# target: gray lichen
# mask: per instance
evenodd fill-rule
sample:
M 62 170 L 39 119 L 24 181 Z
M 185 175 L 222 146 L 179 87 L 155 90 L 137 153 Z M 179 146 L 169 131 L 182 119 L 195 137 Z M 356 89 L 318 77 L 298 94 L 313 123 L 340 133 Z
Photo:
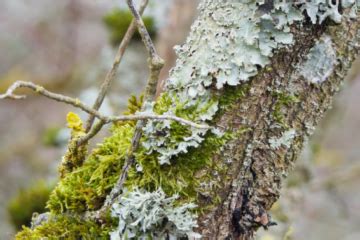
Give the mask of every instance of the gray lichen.
M 269 139 L 269 143 L 271 148 L 276 150 L 283 146 L 287 148 L 289 148 L 290 147 L 293 140 L 296 136 L 296 132 L 294 129 L 290 129 L 290 130 L 285 131 L 280 138 L 274 138 L 274 137 Z
M 308 1 L 303 0 L 297 1 L 285 1 L 277 0 L 270 4 L 265 1 L 246 0 L 242 1 L 221 1 L 203 0 L 199 7 L 200 12 L 199 17 L 192 26 L 192 30 L 184 45 L 175 47 L 178 58 L 176 65 L 172 70 L 166 86 L 167 93 L 173 98 L 173 105 L 182 103 L 184 108 L 190 108 L 197 104 L 200 109 L 213 98 L 209 87 L 214 86 L 218 89 L 222 89 L 225 85 L 234 86 L 247 81 L 258 73 L 259 69 L 268 64 L 275 51 L 294 43 L 293 36 L 290 30 L 290 25 L 296 22 L 302 22 L 305 18 L 304 11 L 313 24 L 321 24 L 325 19 L 329 18 L 336 22 L 341 21 L 342 17 L 339 11 L 339 2 L 335 3 L 326 0 Z M 144 141 L 143 146 L 151 152 L 155 151 L 160 153 L 159 160 L 161 164 L 169 164 L 172 157 L 182 153 L 186 153 L 189 147 L 198 147 L 207 131 L 193 129 L 192 134 L 177 142 L 169 142 L 171 127 L 168 122 L 161 123 L 149 121 L 144 130 L 148 139 Z M 309 54 L 308 62 L 301 69 L 301 74 L 311 82 L 318 83 L 324 81 L 331 72 L 336 62 L 336 56 L 331 47 L 331 40 L 323 37 Z M 218 102 L 214 101 L 212 105 L 192 120 L 201 122 L 211 120 L 218 109 Z M 355 0 L 341 0 L 342 7 L 348 7 L 355 6 Z M 172 109 L 166 114 L 173 114 Z M 159 131 L 164 136 L 158 136 Z
M 193 228 L 197 227 L 196 215 L 190 212 L 196 205 L 189 203 L 183 205 L 177 206 L 174 205 L 174 201 L 180 196 L 174 195 L 170 197 L 166 197 L 165 193 L 160 189 L 154 192 L 147 192 L 143 190 L 136 189 L 133 191 L 129 192 L 116 203 L 112 207 L 112 216 L 119 219 L 119 225 L 111 234 L 111 240 L 136 239 L 178 239 L 182 237 L 188 237 L 192 239 L 202 237 L 198 234 L 193 232 Z
M 198 147 L 208 130 L 204 129 L 191 128 L 188 134 L 183 133 L 183 136 L 174 137 L 171 132 L 174 130 L 174 126 L 171 121 L 153 121 L 149 120 L 143 129 L 144 134 L 146 137 L 142 142 L 143 147 L 148 150 L 148 155 L 154 152 L 158 152 L 160 155 L 158 159 L 160 164 L 170 164 L 170 159 L 175 156 L 181 153 L 187 153 L 189 147 Z M 211 120 L 218 109 L 217 103 L 209 98 L 204 101 L 189 104 L 194 105 L 189 113 L 192 115 L 192 121 L 198 122 L 202 122 L 207 120 Z M 173 95 L 172 97 L 173 105 L 165 112 L 162 114 L 171 115 L 176 115 L 176 113 L 182 110 L 178 108 L 186 108 L 188 103 L 189 102 L 184 102 L 180 103 Z M 147 112 L 152 111 L 152 109 L 148 109 Z
M 337 63 L 336 53 L 332 45 L 331 37 L 325 35 L 320 38 L 317 42 L 313 48 L 311 48 L 305 63 L 299 67 L 299 71 L 302 76 L 307 80 L 312 83 L 321 83 L 327 79 L 331 74 L 333 72 L 334 68 Z

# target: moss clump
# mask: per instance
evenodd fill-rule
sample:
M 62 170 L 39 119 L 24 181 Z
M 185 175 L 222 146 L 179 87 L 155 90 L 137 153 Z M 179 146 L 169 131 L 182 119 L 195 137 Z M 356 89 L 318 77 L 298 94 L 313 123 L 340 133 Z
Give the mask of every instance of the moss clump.
M 49 220 L 41 225 L 36 227 L 35 229 L 31 229 L 25 226 L 22 231 L 17 234 L 15 238 L 17 240 L 28 240 L 51 239 L 64 239 L 75 240 L 82 239 L 86 240 L 99 239 L 109 239 L 109 235 L 110 229 L 105 227 L 103 228 L 93 222 L 87 221 L 83 221 L 75 217 L 65 216 L 51 216 Z
M 134 125 L 131 121 L 127 123 L 113 126 L 111 132 L 112 135 L 104 140 L 90 155 L 82 165 L 66 175 L 58 184 L 52 193 L 47 206 L 54 213 L 61 213 L 67 210 L 81 212 L 88 210 L 95 210 L 99 208 L 117 180 L 123 165 L 133 136 Z M 174 156 L 171 160 L 171 165 L 161 165 L 158 160 L 159 153 L 155 152 L 149 154 L 145 148 L 141 146 L 135 153 L 137 164 L 141 166 L 143 170 L 138 172 L 134 166 L 130 171 L 126 186 L 130 188 L 135 187 L 143 188 L 149 191 L 154 191 L 160 187 L 164 190 L 166 194 L 172 195 L 178 193 L 182 196 L 187 199 L 195 200 L 198 189 L 202 183 L 210 179 L 210 175 L 196 177 L 195 174 L 200 170 L 206 167 L 217 168 L 212 161 L 213 154 L 219 151 L 222 146 L 229 138 L 229 134 L 219 137 L 209 131 L 205 136 L 204 141 L 196 148 L 189 148 L 188 152 Z M 188 136 L 191 132 L 188 127 L 172 121 L 171 126 L 171 138 L 178 142 L 182 141 L 184 137 Z M 181 104 L 177 104 L 174 111 L 176 115 L 188 119 L 193 119 L 204 110 L 197 110 L 195 106 L 189 109 L 182 108 Z M 174 106 L 171 99 L 165 94 L 156 103 L 154 109 L 156 113 L 161 114 L 169 110 L 170 106 Z M 141 106 L 133 99 L 130 103 L 131 106 Z M 129 109 L 129 112 L 134 112 L 136 107 L 133 110 Z M 146 139 L 144 135 L 142 141 Z
M 148 155 L 142 147 L 136 154 L 137 163 L 141 166 L 142 170 L 139 172 L 136 167 L 130 168 L 128 179 L 125 185 L 129 188 L 136 187 L 145 189 L 150 192 L 155 191 L 161 187 L 166 194 L 170 196 L 178 193 L 181 196 L 180 201 L 189 202 L 196 202 L 200 190 L 201 192 L 201 184 L 210 181 L 213 176 L 208 171 L 205 175 L 198 172 L 206 168 L 221 172 L 220 171 L 219 167 L 213 160 L 213 155 L 219 151 L 226 141 L 230 138 L 230 134 L 226 134 L 221 138 L 211 133 L 205 135 L 205 140 L 196 148 L 190 148 L 187 153 L 180 154 L 171 160 L 171 165 L 160 165 L 156 153 Z
M 218 153 L 223 145 L 231 138 L 232 134 L 226 132 L 221 138 L 210 131 L 203 136 L 204 139 L 198 147 L 189 147 L 188 152 L 179 154 L 172 157 L 169 164 L 160 164 L 159 159 L 159 153 L 155 152 L 149 153 L 143 146 L 135 153 L 136 159 L 138 165 L 130 169 L 126 186 L 131 189 L 133 187 L 143 188 L 150 192 L 155 191 L 160 187 L 169 196 L 176 194 L 181 196 L 180 201 L 191 202 L 196 202 L 200 190 L 201 192 L 201 185 L 211 180 L 212 178 L 211 172 L 216 171 L 221 172 L 222 170 L 213 160 L 214 154 Z M 186 119 L 193 120 L 198 119 L 200 115 L 206 113 L 208 109 L 215 102 L 211 101 L 206 104 L 196 103 L 191 106 L 184 106 L 188 103 L 183 103 L 165 93 L 159 97 L 154 107 L 154 112 L 158 114 L 163 114 L 171 110 L 175 115 Z M 172 122 L 170 126 L 170 135 L 171 141 L 166 142 L 166 147 L 171 149 L 173 144 L 178 144 L 192 134 L 191 129 L 177 122 Z M 143 136 L 142 142 L 146 141 L 147 136 Z M 202 171 L 206 168 L 212 171 Z M 199 173 L 201 172 L 207 172 L 207 174 Z
M 135 154 L 137 166 L 133 166 L 129 171 L 127 180 L 125 184 L 128 189 L 140 188 L 151 192 L 161 188 L 169 196 L 179 194 L 178 203 L 198 202 L 199 194 L 206 192 L 211 199 L 210 204 L 218 199 L 215 193 L 219 187 L 215 184 L 209 189 L 204 189 L 204 185 L 208 186 L 214 177 L 213 173 L 220 174 L 226 170 L 213 160 L 213 155 L 219 152 L 222 147 L 231 137 L 230 133 L 219 136 L 209 130 L 203 137 L 205 139 L 196 147 L 188 147 L 187 152 L 174 155 L 170 160 L 170 164 L 160 164 L 158 152 L 154 151 L 150 153 L 142 144 Z M 82 165 L 65 174 L 51 194 L 47 206 L 56 217 L 60 214 L 65 212 L 73 214 L 80 213 L 89 210 L 96 210 L 101 207 L 105 199 L 118 179 L 131 143 L 135 126 L 134 122 L 128 122 L 113 125 L 110 137 L 106 138 L 87 158 Z M 177 102 L 176 98 L 172 98 L 167 94 L 163 94 L 157 101 L 154 107 L 154 113 L 161 114 L 170 111 L 180 117 L 192 120 L 199 120 L 199 115 L 204 114 L 214 102 L 204 103 L 196 103 L 189 107 L 185 107 L 185 103 Z M 181 142 L 192 133 L 189 127 L 176 122 L 171 122 L 169 138 L 173 144 Z M 129 101 L 128 113 L 132 114 L 140 109 L 142 100 L 132 97 Z M 148 135 L 143 135 L 142 142 L 148 140 Z M 59 232 L 68 230 L 60 228 Z M 30 234 L 27 229 L 23 232 Z M 54 223 L 59 221 L 55 218 Z M 71 229 L 68 231 L 76 231 Z
M 117 9 L 114 9 L 109 13 L 103 17 L 103 21 L 110 32 L 110 40 L 111 44 L 115 46 L 119 44 L 125 35 L 126 32 L 133 18 L 133 17 L 130 11 L 116 8 Z M 143 20 L 147 29 L 151 36 L 155 35 L 156 30 L 153 18 L 149 17 L 142 17 Z M 137 31 L 134 35 L 134 39 L 140 40 L 141 38 L 138 32 Z
M 144 96 L 142 95 L 138 98 L 134 95 L 132 95 L 128 100 L 127 111 L 124 112 L 124 115 L 130 115 L 134 114 L 138 111 L 142 111 L 141 110 L 143 104 Z
M 46 201 L 49 199 L 49 196 L 53 187 L 50 187 L 42 181 L 35 184 L 29 188 L 20 190 L 17 196 L 10 200 L 7 210 L 9 214 L 10 220 L 16 229 L 21 229 L 22 226 L 30 226 L 33 212 L 41 213 L 45 212 Z
M 61 213 L 66 210 L 70 210 L 78 212 L 97 209 L 102 203 L 106 195 L 112 188 L 118 177 L 125 159 L 125 155 L 129 147 L 133 133 L 133 126 L 127 124 L 120 126 L 114 126 L 111 131 L 112 135 L 104 140 L 104 142 L 98 146 L 86 160 L 83 165 L 72 172 L 67 174 L 60 181 L 51 195 L 47 205 L 52 212 Z

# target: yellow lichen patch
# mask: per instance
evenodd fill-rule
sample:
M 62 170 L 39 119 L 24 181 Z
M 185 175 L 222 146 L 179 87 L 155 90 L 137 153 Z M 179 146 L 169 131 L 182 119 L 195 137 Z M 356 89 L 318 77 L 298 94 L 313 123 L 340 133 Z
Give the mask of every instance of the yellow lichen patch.
M 83 127 L 83 123 L 80 117 L 76 114 L 72 112 L 68 112 L 66 120 L 67 120 L 67 127 L 71 129 L 71 137 L 68 144 L 68 148 L 66 153 L 62 160 L 61 166 L 59 168 L 60 175 L 62 179 L 67 173 L 71 172 L 76 168 L 80 167 L 85 159 L 87 154 L 87 143 L 79 146 L 78 143 L 79 139 L 85 135 L 85 130 Z
M 80 117 L 76 114 L 72 112 L 69 112 L 67 115 L 66 119 L 67 121 L 67 127 L 73 130 L 73 131 L 82 132 L 84 131 L 83 124 L 83 123 Z

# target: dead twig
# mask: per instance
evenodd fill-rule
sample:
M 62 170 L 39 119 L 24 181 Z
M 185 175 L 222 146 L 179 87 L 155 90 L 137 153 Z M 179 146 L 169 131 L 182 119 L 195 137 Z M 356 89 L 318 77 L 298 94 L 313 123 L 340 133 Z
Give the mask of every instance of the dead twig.
M 98 110 L 103 102 L 104 99 L 112 83 L 116 76 L 116 73 L 121 61 L 126 49 L 130 42 L 132 37 L 135 32 L 137 28 L 137 24 L 134 18 L 129 26 L 125 35 L 122 40 L 120 44 L 113 63 L 111 68 L 107 74 L 100 88 L 100 90 L 92 108 Z M 99 131 L 101 129 L 101 125 L 98 125 L 96 129 L 91 130 L 91 128 L 95 119 L 94 115 L 90 114 L 85 126 L 86 132 L 91 131 L 96 134 L 95 130 Z M 148 0 L 143 0 L 140 5 L 139 10 L 139 14 L 142 15 L 148 3 Z M 92 137 L 88 136 L 89 140 Z
M 148 52 L 149 57 L 148 64 L 150 73 L 144 95 L 144 99 L 143 108 L 146 103 L 153 101 L 156 94 L 156 90 L 159 76 L 161 70 L 164 64 L 164 62 L 157 53 L 154 45 L 149 34 L 141 17 L 139 13 L 136 9 L 132 0 L 127 0 L 128 7 L 132 13 L 137 24 L 138 30 L 144 44 Z M 131 146 L 128 153 L 120 176 L 117 182 L 108 196 L 103 206 L 99 212 L 103 212 L 107 210 L 121 194 L 123 185 L 126 180 L 129 169 L 134 164 L 135 160 L 134 152 L 137 150 L 140 144 L 140 140 L 142 135 L 142 130 L 145 125 L 146 121 L 142 120 L 137 122 L 134 134 L 132 141 Z
M 51 92 L 47 90 L 43 87 L 30 82 L 21 81 L 17 81 L 9 87 L 6 93 L 0 95 L 0 99 L 22 99 L 26 98 L 26 95 L 18 95 L 14 94 L 14 91 L 19 88 L 27 88 L 32 90 L 39 94 L 56 101 L 66 103 L 82 110 L 88 113 L 93 115 L 100 120 L 102 125 L 107 124 L 113 122 L 132 121 L 137 120 L 145 120 L 149 119 L 156 120 L 171 120 L 176 121 L 182 124 L 191 126 L 191 127 L 203 129 L 208 129 L 210 126 L 195 123 L 191 121 L 175 116 L 171 115 L 159 115 L 148 113 L 140 113 L 133 115 L 110 116 L 106 116 L 86 105 L 78 99 L 69 97 L 64 95 Z

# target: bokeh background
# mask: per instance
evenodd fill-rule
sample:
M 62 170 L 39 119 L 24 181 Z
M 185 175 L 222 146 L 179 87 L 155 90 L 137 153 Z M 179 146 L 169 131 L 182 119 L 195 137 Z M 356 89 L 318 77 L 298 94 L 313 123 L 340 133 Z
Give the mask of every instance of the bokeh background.
M 100 84 L 111 65 L 116 51 L 116 47 L 130 20 L 124 1 L 106 0 L 64 0 L 60 1 L 38 0 L 2 0 L 0 11 L 0 92 L 4 92 L 11 83 L 17 80 L 33 81 L 53 91 L 76 97 L 91 105 L 95 98 Z M 267 231 L 260 231 L 257 238 L 263 240 L 292 239 L 300 240 L 304 239 L 351 240 L 360 239 L 360 111 L 358 105 L 360 101 L 360 64 L 356 62 L 341 93 L 337 97 L 333 108 L 327 115 L 307 144 L 300 159 L 287 180 L 280 200 L 273 208 L 273 216 L 279 225 Z M 69 136 L 65 120 L 66 113 L 73 110 L 85 119 L 86 115 L 69 106 L 29 93 L 29 97 L 23 101 L 0 100 L 0 239 L 11 239 L 19 226 L 25 224 L 31 214 L 28 209 L 43 211 L 44 203 L 49 192 L 57 179 L 57 170 Z M 150 0 L 150 4 L 145 13 L 147 25 L 152 34 L 160 54 L 167 62 L 160 79 L 166 79 L 168 71 L 174 63 L 174 55 L 173 46 L 183 42 L 197 13 L 196 8 L 198 0 Z M 135 37 L 127 50 L 114 83 L 101 111 L 106 114 L 119 114 L 125 109 L 126 103 L 131 94 L 139 95 L 144 87 L 147 75 L 146 52 L 138 37 Z M 106 135 L 108 130 L 104 129 L 100 135 Z M 97 144 L 95 138 L 91 144 Z

